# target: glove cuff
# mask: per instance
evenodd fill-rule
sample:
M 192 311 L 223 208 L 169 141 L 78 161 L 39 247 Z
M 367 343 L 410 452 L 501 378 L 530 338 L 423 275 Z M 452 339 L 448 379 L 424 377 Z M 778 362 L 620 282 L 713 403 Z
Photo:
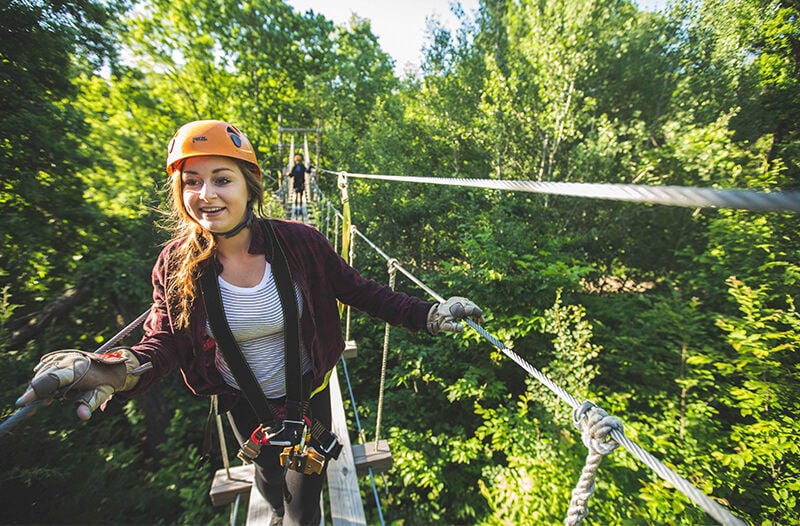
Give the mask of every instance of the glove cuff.
M 101 354 L 89 354 L 90 359 L 105 364 L 113 365 L 117 363 L 124 362 L 126 368 L 124 381 L 121 386 L 114 386 L 116 392 L 127 391 L 133 388 L 139 382 L 139 375 L 137 369 L 139 369 L 141 364 L 137 356 L 128 347 L 117 347 L 107 353 Z
M 428 313 L 427 320 L 427 328 L 428 332 L 432 335 L 437 335 L 440 331 L 440 322 L 438 314 L 438 310 L 441 304 L 442 303 L 434 303 L 431 307 Z

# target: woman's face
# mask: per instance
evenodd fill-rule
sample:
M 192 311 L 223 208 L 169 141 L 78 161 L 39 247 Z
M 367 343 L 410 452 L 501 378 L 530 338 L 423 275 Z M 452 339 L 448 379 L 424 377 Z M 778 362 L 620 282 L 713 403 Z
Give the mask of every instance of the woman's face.
M 224 233 L 236 227 L 245 217 L 249 195 L 244 175 L 234 160 L 223 156 L 200 156 L 188 158 L 185 162 L 182 174 L 182 197 L 184 206 L 191 217 L 203 228 L 213 233 Z

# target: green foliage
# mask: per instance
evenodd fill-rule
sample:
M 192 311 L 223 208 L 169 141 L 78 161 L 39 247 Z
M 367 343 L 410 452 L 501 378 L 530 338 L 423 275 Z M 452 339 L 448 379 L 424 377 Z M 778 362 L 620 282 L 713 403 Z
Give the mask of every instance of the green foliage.
M 717 322 L 735 353 L 711 364 L 721 379 L 720 401 L 725 407 L 739 412 L 730 429 L 730 443 L 737 446 L 713 452 L 714 459 L 731 468 L 732 477 L 770 489 L 757 499 L 745 495 L 748 506 L 758 507 L 759 514 L 778 524 L 798 521 L 797 496 L 800 453 L 796 438 L 799 428 L 797 421 L 798 401 L 795 395 L 800 373 L 796 352 L 800 343 L 800 317 L 791 296 L 787 296 L 782 307 L 770 307 L 770 288 L 767 284 L 755 289 L 734 278 L 729 278 L 729 292 L 738 304 L 740 313 L 737 317 L 720 317 Z
M 7 418 L 42 352 L 68 346 L 92 349 L 149 304 L 149 269 L 166 234 L 156 228 L 165 195 L 164 146 L 177 126 L 196 117 L 233 120 L 252 138 L 266 172 L 286 163 L 276 153 L 278 115 L 288 126 L 324 125 L 323 166 L 349 172 L 738 188 L 770 190 L 797 186 L 798 171 L 798 6 L 770 0 L 675 1 L 662 13 L 639 12 L 633 2 L 483 0 L 476 18 L 453 33 L 432 19 L 422 74 L 398 79 L 368 20 L 355 18 L 341 27 L 313 12 L 299 14 L 280 1 L 144 1 L 128 12 L 128 2 L 11 2 L 0 6 L 0 158 L 5 169 L 0 190 L 5 219 L 0 227 L 0 366 L 6 374 L 0 389 Z M 440 294 L 468 296 L 485 309 L 488 330 L 576 397 L 590 399 L 625 422 L 625 433 L 705 492 L 756 524 L 798 523 L 797 364 L 799 258 L 796 214 L 706 210 L 350 179 L 354 222 L 369 238 Z M 524 524 L 562 521 L 586 452 L 559 401 L 473 332 L 437 338 L 391 330 L 382 432 L 392 445 L 396 467 L 378 479 L 385 517 L 394 524 Z M 159 385 L 168 406 L 163 444 L 151 444 L 153 417 L 138 400 L 79 424 L 68 404 L 44 408 L 0 440 L 5 455 L 0 469 L 1 523 L 223 523 L 228 510 L 213 510 L 205 495 L 219 457 L 197 467 L 206 402 L 190 397 L 177 376 Z M 708 524 L 710 518 L 627 453 L 618 449 L 602 463 L 586 523 Z M 349 365 L 366 434 L 374 433 L 384 323 L 353 313 L 352 331 L 359 344 L 359 359 Z M 43 319 L 56 299 L 81 290 L 81 301 L 39 325 L 35 337 L 11 348 L 23 329 Z M 356 239 L 356 265 L 365 276 L 385 282 L 386 263 Z M 366 479 L 362 488 L 370 522 L 378 520 Z M 335 179 L 322 177 L 324 193 L 336 196 Z M 399 277 L 398 290 L 425 295 Z
M 204 422 L 208 405 L 206 400 L 190 399 L 184 395 L 179 397 L 181 404 L 172 418 L 167 433 L 167 440 L 157 446 L 163 455 L 159 462 L 159 466 L 147 476 L 148 484 L 158 496 L 157 500 L 151 500 L 152 516 L 159 517 L 158 524 L 215 524 L 222 525 L 228 523 L 227 508 L 213 508 L 209 505 L 208 494 L 211 482 L 218 463 L 218 458 L 213 463 L 202 459 L 202 437 L 196 435 L 187 440 L 187 427 L 194 427 L 197 422 Z
M 553 393 L 529 377 L 526 381 L 527 390 L 517 397 L 514 407 L 510 403 L 496 408 L 476 406 L 475 411 L 484 418 L 481 427 L 476 430 L 476 437 L 490 445 L 495 457 L 504 456 L 504 463 L 484 466 L 482 477 L 478 482 L 492 512 L 490 523 L 553 522 L 563 515 L 569 502 L 569 484 L 575 470 L 565 469 L 565 466 L 575 466 L 576 444 L 568 429 L 563 428 L 563 421 L 570 421 L 570 413 L 563 411 Z M 547 367 L 540 370 L 559 386 L 568 386 L 575 396 L 582 398 L 589 396 L 589 386 L 598 370 L 591 362 L 601 351 L 592 341 L 592 327 L 584 317 L 586 312 L 579 306 L 564 306 L 558 293 L 554 305 L 541 316 L 540 331 L 552 335 L 552 357 Z M 513 506 L 509 505 L 512 493 L 516 495 Z

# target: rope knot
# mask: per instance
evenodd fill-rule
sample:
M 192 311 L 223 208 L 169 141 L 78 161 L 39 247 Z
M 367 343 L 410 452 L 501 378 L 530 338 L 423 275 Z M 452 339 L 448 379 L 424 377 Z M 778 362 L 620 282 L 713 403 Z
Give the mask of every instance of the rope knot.
M 588 501 L 595 489 L 595 475 L 603 456 L 611 452 L 620 445 L 609 434 L 614 430 L 622 431 L 622 422 L 615 417 L 609 415 L 590 401 L 585 401 L 573 411 L 573 423 L 581 432 L 582 441 L 589 451 L 580 477 L 572 493 L 572 497 L 565 521 L 565 526 L 577 526 L 588 514 Z
M 602 455 L 607 455 L 616 449 L 620 445 L 609 434 L 614 430 L 622 432 L 623 428 L 622 422 L 618 418 L 608 415 L 605 411 L 589 401 L 585 401 L 573 411 L 573 422 L 576 428 L 580 430 L 583 443 L 591 452 Z

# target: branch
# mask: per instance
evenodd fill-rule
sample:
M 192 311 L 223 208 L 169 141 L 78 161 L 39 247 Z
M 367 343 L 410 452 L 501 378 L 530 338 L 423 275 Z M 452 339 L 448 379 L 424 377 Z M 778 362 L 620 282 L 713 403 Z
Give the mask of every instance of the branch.
M 68 289 L 60 297 L 45 305 L 40 313 L 32 317 L 18 329 L 12 329 L 9 347 L 19 347 L 36 338 L 41 335 L 51 322 L 67 314 L 90 295 L 90 288 L 79 284 L 77 287 Z M 13 322 L 8 325 L 14 326 Z

